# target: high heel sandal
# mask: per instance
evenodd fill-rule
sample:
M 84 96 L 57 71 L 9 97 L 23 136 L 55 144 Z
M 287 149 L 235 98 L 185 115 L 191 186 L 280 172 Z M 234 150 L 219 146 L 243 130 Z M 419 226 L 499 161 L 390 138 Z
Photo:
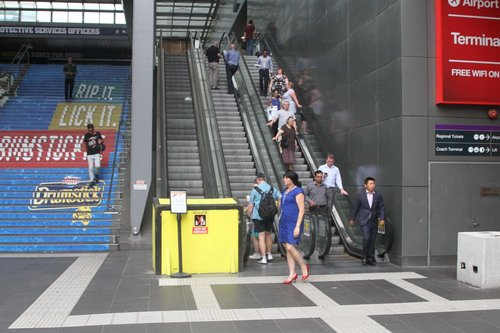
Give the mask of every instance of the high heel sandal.
M 291 279 L 288 279 L 283 282 L 283 284 L 291 284 L 297 280 L 298 276 L 296 273 Z
M 306 264 L 306 274 L 304 275 L 302 275 L 302 280 L 304 281 L 308 279 L 310 274 L 309 273 L 309 266 L 310 265 Z

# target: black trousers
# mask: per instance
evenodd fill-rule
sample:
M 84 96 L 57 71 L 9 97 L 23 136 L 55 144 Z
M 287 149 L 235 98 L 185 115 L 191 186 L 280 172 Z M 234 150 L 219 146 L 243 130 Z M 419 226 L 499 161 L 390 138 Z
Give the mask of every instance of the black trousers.
M 65 78 L 65 99 L 67 100 L 73 98 L 72 93 L 73 95 L 74 81 L 75 81 L 74 78 Z
M 230 94 L 234 94 L 234 87 L 232 79 L 232 77 L 237 71 L 239 66 L 230 64 L 226 66 L 226 72 L 228 84 L 228 93 Z
M 366 225 L 360 225 L 363 236 L 363 255 L 366 262 L 376 262 L 375 255 L 375 244 L 377 233 L 378 226 L 376 222 L 369 221 Z
M 267 93 L 269 85 L 269 69 L 260 69 L 259 72 L 259 81 L 260 93 L 264 95 L 267 95 Z

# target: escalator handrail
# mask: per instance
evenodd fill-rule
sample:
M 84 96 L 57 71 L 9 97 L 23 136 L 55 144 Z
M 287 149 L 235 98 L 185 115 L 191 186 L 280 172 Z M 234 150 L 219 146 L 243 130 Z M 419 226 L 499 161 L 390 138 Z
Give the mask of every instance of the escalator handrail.
M 207 117 L 203 107 L 209 107 L 206 99 L 206 94 L 201 84 L 199 76 L 200 72 L 194 51 L 194 42 L 196 35 L 188 31 L 188 40 L 187 55 L 189 72 L 196 126 L 200 159 L 202 163 L 201 171 L 202 173 L 204 192 L 206 198 L 217 198 L 226 195 L 231 196 L 230 191 L 227 173 L 225 167 L 220 169 L 219 158 L 224 162 L 223 156 L 222 147 L 217 145 L 217 138 L 221 139 L 217 127 L 213 128 L 211 121 L 207 121 Z
M 266 174 L 268 183 L 272 186 L 277 188 L 282 189 L 281 175 L 279 174 L 274 165 L 268 142 L 270 139 L 265 137 L 258 121 L 253 115 L 255 114 L 254 105 L 251 100 L 247 85 L 243 76 L 244 67 L 240 58 L 240 68 L 233 77 L 233 80 L 237 83 L 235 86 L 235 96 L 241 116 L 252 154 L 257 170 Z M 234 34 L 230 33 L 220 38 L 227 41 L 228 45 L 235 42 L 234 39 Z M 257 124 L 258 130 L 252 127 L 252 120 Z M 265 162 L 267 160 L 272 168 L 269 168 Z M 245 103 L 242 99 L 247 98 L 249 103 Z M 258 144 L 259 140 L 263 145 Z M 225 63 L 226 61 L 225 57 L 223 57 Z
M 193 49 L 197 67 L 197 75 L 196 80 L 201 93 L 203 114 L 205 118 L 205 121 L 208 126 L 208 136 L 210 149 L 216 175 L 215 183 L 218 189 L 218 197 L 232 197 L 229 178 L 225 161 L 222 142 L 211 92 L 210 93 L 204 54 L 201 49 Z
M 157 50 L 158 65 L 157 70 L 157 81 L 156 116 L 157 119 L 156 130 L 156 197 L 168 197 L 168 174 L 167 151 L 167 139 L 166 110 L 165 63 L 165 52 L 162 45 L 164 36 L 160 35 Z

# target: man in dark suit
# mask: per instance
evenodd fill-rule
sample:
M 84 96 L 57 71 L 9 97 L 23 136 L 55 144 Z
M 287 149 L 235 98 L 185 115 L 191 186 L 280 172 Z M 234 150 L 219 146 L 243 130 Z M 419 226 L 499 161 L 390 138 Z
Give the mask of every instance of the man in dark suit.
M 375 192 L 375 179 L 371 177 L 367 177 L 364 181 L 365 189 L 357 193 L 356 200 L 350 218 L 350 226 L 354 225 L 357 216 L 363 236 L 363 257 L 362 264 L 374 266 L 376 265 L 375 254 L 375 242 L 378 226 L 384 226 L 384 221 L 385 217 L 383 196 L 379 193 Z

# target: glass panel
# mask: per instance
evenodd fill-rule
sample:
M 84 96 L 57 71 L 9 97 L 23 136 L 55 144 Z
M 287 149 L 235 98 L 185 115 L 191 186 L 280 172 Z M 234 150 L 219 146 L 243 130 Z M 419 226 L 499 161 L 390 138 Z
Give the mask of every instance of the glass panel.
M 36 8 L 36 6 L 34 2 L 30 1 L 29 2 L 27 1 L 24 1 L 20 2 L 21 9 L 22 8 Z
M 99 23 L 99 12 L 84 12 L 84 23 Z
M 84 3 L 84 6 L 85 10 L 99 10 L 99 4 L 95 3 Z
M 99 21 L 99 23 L 104 24 L 113 24 L 114 22 L 114 13 L 101 12 L 99 16 L 100 16 Z
M 51 3 L 49 2 L 36 2 L 36 7 L 42 9 L 51 9 L 52 7 Z
M 49 11 L 38 11 L 37 14 L 37 22 L 51 22 L 51 12 Z
M 119 11 L 123 11 L 123 5 L 121 4 L 116 4 L 115 7 L 116 10 Z
M 68 3 L 68 7 L 69 9 L 82 10 L 84 7 L 82 3 Z
M 36 11 L 27 11 L 23 10 L 22 12 L 21 10 L 21 22 L 36 22 Z
M 60 11 L 62 12 L 54 11 L 53 13 L 53 17 L 52 22 L 57 23 L 67 23 L 68 21 L 68 12 Z
M 125 15 L 122 13 L 116 13 L 115 16 L 115 23 L 118 24 L 126 24 L 126 22 Z
M 16 1 L 5 1 L 4 0 L 5 8 L 19 8 L 19 3 Z
M 13 10 L 6 10 L 5 13 L 5 21 L 11 22 L 15 22 L 19 21 L 19 11 Z
M 0 10 L 0 21 L 5 21 L 5 12 L 4 10 Z
M 100 5 L 100 9 L 103 10 L 107 11 L 111 10 L 109 11 L 113 11 L 115 10 L 115 6 L 112 4 L 105 4 L 101 3 Z
M 68 4 L 66 3 L 55 2 L 53 3 L 52 4 L 53 8 L 56 9 L 68 9 Z
M 83 12 L 69 12 L 69 16 L 68 18 L 70 23 L 82 23 L 83 21 Z

